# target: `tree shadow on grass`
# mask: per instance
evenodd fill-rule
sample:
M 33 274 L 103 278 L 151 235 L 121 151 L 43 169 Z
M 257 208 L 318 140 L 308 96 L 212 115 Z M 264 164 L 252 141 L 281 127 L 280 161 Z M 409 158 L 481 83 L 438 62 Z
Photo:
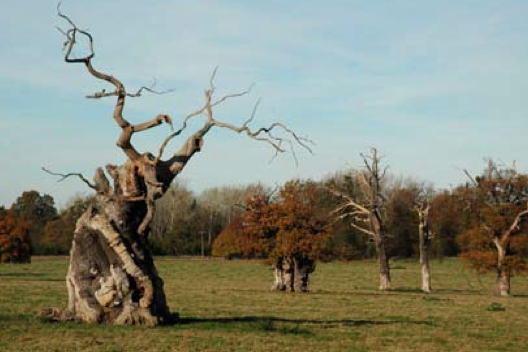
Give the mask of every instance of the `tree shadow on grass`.
M 519 298 L 524 299 L 528 298 L 528 294 L 513 294 L 508 297 L 509 298 Z
M 478 296 L 486 295 L 488 294 L 487 290 L 481 289 L 480 290 L 476 289 L 457 289 L 450 288 L 446 289 L 433 289 L 433 293 L 446 294 L 467 295 L 480 295 Z
M 322 326 L 326 327 L 333 326 L 355 326 L 378 325 L 404 324 L 435 326 L 437 325 L 431 321 L 423 320 L 413 320 L 408 317 L 393 317 L 383 320 L 374 320 L 360 319 L 356 320 L 352 319 L 327 319 L 293 319 L 270 316 L 242 316 L 238 317 L 228 317 L 208 318 L 186 317 L 179 317 L 177 324 L 189 325 L 190 324 L 204 324 L 213 323 L 228 324 L 251 323 L 260 323 L 264 324 L 275 323 L 280 323 L 301 325 Z
M 390 290 L 389 291 L 389 292 L 402 293 L 409 293 L 424 294 L 424 293 L 420 288 L 412 287 L 397 287 Z

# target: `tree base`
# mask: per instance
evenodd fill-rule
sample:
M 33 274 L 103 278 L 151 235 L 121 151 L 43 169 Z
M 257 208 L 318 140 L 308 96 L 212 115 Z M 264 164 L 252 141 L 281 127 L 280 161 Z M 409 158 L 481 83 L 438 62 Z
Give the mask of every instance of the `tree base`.
M 97 209 L 92 207 L 86 211 L 77 223 L 70 256 L 70 263 L 66 279 L 68 291 L 68 307 L 64 310 L 50 309 L 41 314 L 53 321 L 79 321 L 89 323 L 105 323 L 119 325 L 140 325 L 155 326 L 173 322 L 176 316 L 170 314 L 165 297 L 162 280 L 157 273 L 149 250 L 146 236 L 137 234 L 138 225 L 145 211 L 143 204 L 125 203 L 121 204 L 105 203 L 106 207 Z
M 315 271 L 315 261 L 306 258 L 300 259 L 293 257 L 285 257 L 283 258 L 279 258 L 273 268 L 274 270 L 274 282 L 271 287 L 271 290 L 279 291 L 302 292 L 309 292 L 309 275 Z

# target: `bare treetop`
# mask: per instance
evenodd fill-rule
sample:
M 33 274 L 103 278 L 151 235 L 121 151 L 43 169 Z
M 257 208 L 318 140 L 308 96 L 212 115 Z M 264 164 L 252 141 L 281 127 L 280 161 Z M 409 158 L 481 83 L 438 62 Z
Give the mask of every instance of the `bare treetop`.
M 215 83 L 217 68 L 214 69 L 209 81 L 209 88 L 205 90 L 203 106 L 184 117 L 180 128 L 167 136 L 159 148 L 155 158 L 149 153 L 141 154 L 136 150 L 131 141 L 133 134 L 155 127 L 163 123 L 168 123 L 172 128 L 173 120 L 169 115 L 160 114 L 150 121 L 134 125 L 124 117 L 123 113 L 126 97 L 140 97 L 144 91 L 156 94 L 164 94 L 174 91 L 173 89 L 162 91 L 154 90 L 155 82 L 149 87 L 143 86 L 134 93 L 127 93 L 124 84 L 114 76 L 101 72 L 93 67 L 92 60 L 95 56 L 94 40 L 91 34 L 86 30 L 81 29 L 66 15 L 61 12 L 61 2 L 57 7 L 58 16 L 64 19 L 70 27 L 66 30 L 59 29 L 66 38 L 63 47 L 65 54 L 64 58 L 67 63 L 83 63 L 91 75 L 112 84 L 116 89 L 110 91 L 104 90 L 86 96 L 95 99 L 116 96 L 117 100 L 114 109 L 113 118 L 122 131 L 117 144 L 131 160 L 143 159 L 143 161 L 155 167 L 160 161 L 167 145 L 173 138 L 180 135 L 186 130 L 189 120 L 201 116 L 206 116 L 205 121 L 201 129 L 193 134 L 195 143 L 194 147 L 189 145 L 175 153 L 173 157 L 167 160 L 170 169 L 173 174 L 177 174 L 181 169 L 182 152 L 189 158 L 192 154 L 192 150 L 197 151 L 201 145 L 203 136 L 213 127 L 225 128 L 238 133 L 244 133 L 251 138 L 269 144 L 278 153 L 285 151 L 283 144 L 288 144 L 293 153 L 295 159 L 294 143 L 312 154 L 312 150 L 310 146 L 313 142 L 307 138 L 299 136 L 292 130 L 282 123 L 276 122 L 266 127 L 262 127 L 252 130 L 248 125 L 254 120 L 260 99 L 256 103 L 249 118 L 240 126 L 216 120 L 213 113 L 213 108 L 229 99 L 243 96 L 251 92 L 253 85 L 243 91 L 226 95 L 218 99 L 213 99 L 216 88 Z M 85 57 L 75 58 L 72 53 L 74 48 L 78 44 L 77 38 L 80 34 L 88 40 L 89 53 Z M 277 136 L 273 131 L 281 131 L 290 138 Z

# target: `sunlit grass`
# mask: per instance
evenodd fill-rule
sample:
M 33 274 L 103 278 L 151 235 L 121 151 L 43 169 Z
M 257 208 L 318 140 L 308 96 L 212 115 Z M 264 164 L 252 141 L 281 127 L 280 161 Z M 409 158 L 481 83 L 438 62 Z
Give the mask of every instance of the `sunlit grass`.
M 392 273 L 395 290 L 390 292 L 377 291 L 377 264 L 372 261 L 320 264 L 312 279 L 312 293 L 300 295 L 267 291 L 272 280 L 270 268 L 251 261 L 231 261 L 161 258 L 155 262 L 164 280 L 168 302 L 172 310 L 180 313 L 181 321 L 178 325 L 154 328 L 133 327 L 95 326 L 74 323 L 46 324 L 34 318 L 40 308 L 64 306 L 67 300 L 64 279 L 67 267 L 67 258 L 34 258 L 31 265 L 0 265 L 0 351 L 263 351 L 513 351 L 524 352 L 528 350 L 528 279 L 515 277 L 512 282 L 513 297 L 503 298 L 493 295 L 494 277 L 478 277 L 453 259 L 431 263 L 434 293 L 426 296 L 420 292 L 419 266 L 413 261 L 400 261 L 394 264 Z

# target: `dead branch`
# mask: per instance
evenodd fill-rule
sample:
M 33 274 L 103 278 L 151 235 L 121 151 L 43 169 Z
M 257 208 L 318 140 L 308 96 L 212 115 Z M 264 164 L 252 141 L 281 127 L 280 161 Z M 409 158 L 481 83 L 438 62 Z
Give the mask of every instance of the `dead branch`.
M 254 119 L 261 100 L 258 99 L 252 110 L 250 117 L 239 126 L 229 123 L 220 121 L 214 118 L 213 107 L 233 98 L 245 96 L 251 92 L 253 85 L 241 92 L 226 95 L 217 100 L 213 101 L 213 95 L 216 88 L 214 82 L 217 72 L 217 68 L 215 68 L 210 78 L 210 87 L 204 92 L 204 105 L 197 110 L 189 114 L 184 118 L 181 126 L 178 130 L 167 136 L 161 145 L 155 160 L 155 164 L 162 158 L 165 148 L 172 139 L 182 134 L 186 129 L 190 120 L 199 116 L 206 115 L 206 120 L 202 128 L 187 140 L 201 140 L 206 133 L 213 127 L 224 128 L 240 134 L 245 133 L 249 138 L 269 144 L 277 153 L 283 152 L 282 143 L 289 143 L 292 147 L 294 142 L 310 153 L 314 153 L 308 144 L 313 144 L 313 142 L 307 138 L 298 136 L 295 132 L 282 123 L 276 122 L 267 127 L 262 127 L 254 131 L 250 129 L 249 125 Z M 280 130 L 290 136 L 293 140 L 277 136 L 272 133 L 276 130 Z M 181 156 L 181 149 L 177 154 Z M 188 153 L 191 150 L 187 149 Z M 295 159 L 295 152 L 293 154 Z
M 116 96 L 117 100 L 114 109 L 113 117 L 116 122 L 122 131 L 117 143 L 118 145 L 131 160 L 139 160 L 142 156 L 134 147 L 131 142 L 132 135 L 136 132 L 144 131 L 165 122 L 172 126 L 172 119 L 167 115 L 159 115 L 154 119 L 148 122 L 142 123 L 137 125 L 133 125 L 123 117 L 123 113 L 126 97 L 139 97 L 144 90 L 157 94 L 164 94 L 173 90 L 169 90 L 160 92 L 154 90 L 155 80 L 151 87 L 141 87 L 135 94 L 127 93 L 125 87 L 121 81 L 114 77 L 99 71 L 94 68 L 92 64 L 92 59 L 95 55 L 92 35 L 87 31 L 79 29 L 73 21 L 68 16 L 63 14 L 60 10 L 61 2 L 57 7 L 58 16 L 67 21 L 71 28 L 65 31 L 59 30 L 67 37 L 64 46 L 66 52 L 64 58 L 67 63 L 84 63 L 89 73 L 96 78 L 107 82 L 114 86 L 115 90 L 108 92 L 105 90 L 86 96 L 90 98 L 101 98 L 111 96 Z M 87 56 L 80 58 L 71 58 L 73 49 L 76 43 L 76 38 L 77 34 L 83 35 L 88 39 L 90 52 Z
M 135 93 L 126 93 L 127 96 L 132 98 L 137 97 L 141 97 L 144 90 L 153 94 L 160 95 L 167 94 L 175 91 L 175 89 L 168 89 L 161 91 L 155 90 L 154 88 L 156 84 L 156 80 L 154 77 L 153 82 L 150 86 L 143 86 L 138 89 Z M 119 92 L 115 90 L 107 92 L 104 88 L 100 92 L 96 92 L 85 96 L 86 98 L 95 99 L 113 96 L 118 96 Z
M 53 172 L 49 170 L 44 167 L 41 167 L 42 170 L 47 173 L 54 176 L 60 176 L 60 179 L 56 182 L 61 182 L 70 177 L 77 177 L 81 179 L 87 186 L 97 191 L 97 187 L 89 181 L 80 173 L 71 173 L 65 174 Z
M 334 211 L 341 209 L 344 209 L 348 207 L 360 212 L 361 213 L 367 215 L 371 213 L 371 211 L 364 206 L 360 204 L 354 200 L 349 196 L 331 187 L 326 187 L 327 191 L 328 190 L 336 196 L 340 197 L 346 200 L 346 203 L 343 203 L 340 207 L 335 210 Z

